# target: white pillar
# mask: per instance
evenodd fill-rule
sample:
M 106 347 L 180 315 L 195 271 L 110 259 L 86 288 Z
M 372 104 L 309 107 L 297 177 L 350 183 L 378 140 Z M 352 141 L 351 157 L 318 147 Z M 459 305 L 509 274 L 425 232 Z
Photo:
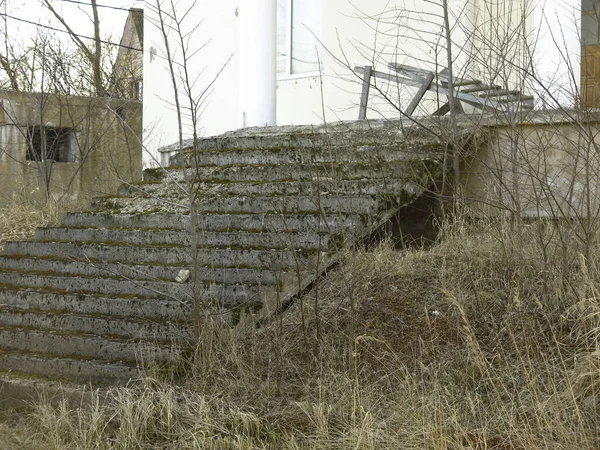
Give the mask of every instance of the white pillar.
M 451 0 L 448 2 L 449 8 L 449 19 L 452 30 L 451 34 L 452 44 L 452 55 L 454 60 L 453 69 L 456 77 L 472 77 L 475 63 L 473 56 L 474 48 L 474 42 L 476 31 L 476 23 L 475 2 L 472 0 Z M 447 65 L 446 60 L 439 61 L 444 68 Z M 427 3 L 424 7 L 427 8 Z
M 276 53 L 277 31 L 276 25 L 277 11 L 276 0 L 241 0 L 239 9 L 240 61 L 239 71 L 240 82 L 239 109 L 241 115 L 240 122 L 241 127 L 276 125 Z
M 575 94 L 579 91 L 580 86 L 581 48 L 580 36 L 581 24 L 581 0 L 537 0 L 533 9 L 534 29 L 532 34 L 534 51 L 533 60 L 533 67 L 536 78 L 532 81 L 535 98 L 535 109 L 543 109 L 570 108 L 577 107 Z

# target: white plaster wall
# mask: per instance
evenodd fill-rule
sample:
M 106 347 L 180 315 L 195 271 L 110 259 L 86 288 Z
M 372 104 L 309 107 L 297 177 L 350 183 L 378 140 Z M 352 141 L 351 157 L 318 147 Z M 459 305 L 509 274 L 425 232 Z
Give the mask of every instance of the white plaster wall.
M 323 121 L 323 109 L 326 122 L 357 119 L 362 80 L 349 69 L 358 65 L 368 65 L 386 73 L 389 61 L 438 71 L 447 66 L 447 57 L 444 37 L 440 35 L 443 26 L 441 0 L 438 6 L 419 0 L 364 0 L 353 2 L 345 0 L 323 0 L 323 12 L 322 47 L 318 50 L 323 64 L 321 77 L 302 83 L 297 80 L 279 82 L 278 116 L 279 124 L 300 123 L 304 118 Z M 472 0 L 451 0 L 450 5 L 450 23 L 454 25 L 452 33 L 452 46 L 454 75 L 469 74 L 472 69 L 470 63 L 473 30 L 474 26 Z M 371 88 L 368 117 L 399 117 L 400 113 L 389 102 L 406 107 L 416 89 L 378 81 L 381 93 Z M 301 98 L 313 112 L 308 114 L 302 106 L 298 114 L 280 111 L 282 107 L 297 108 L 294 98 Z M 438 99 L 429 93 L 424 104 L 428 113 L 438 106 Z
M 286 79 L 279 79 L 277 83 L 277 125 L 323 123 L 323 111 L 321 99 L 322 78 L 317 76 L 311 76 Z
M 499 2 L 495 0 L 475 0 L 474 19 L 475 26 L 474 43 L 472 53 L 474 75 L 485 82 L 492 83 L 506 87 L 528 90 L 526 71 L 530 69 L 533 49 L 530 42 L 534 39 L 533 32 L 533 3 L 527 0 L 516 0 Z
M 238 120 L 238 88 L 237 75 L 238 71 L 237 0 L 223 0 L 219 2 L 200 0 L 195 3 L 183 24 L 185 33 L 191 32 L 188 43 L 189 53 L 196 53 L 188 62 L 188 69 L 193 86 L 192 93 L 195 98 L 202 96 L 198 134 L 203 135 L 212 135 L 221 133 L 235 128 Z M 160 30 L 157 11 L 147 7 L 145 11 L 144 52 L 144 142 L 147 149 L 144 160 L 149 165 L 157 156 L 156 150 L 162 146 L 174 143 L 178 140 L 178 126 L 174 103 L 174 92 L 166 57 L 165 43 Z M 169 33 L 170 47 L 176 61 L 182 64 L 182 54 L 176 33 L 172 29 Z M 188 108 L 189 102 L 186 90 L 177 76 L 182 106 Z M 192 137 L 192 130 L 187 110 L 184 119 L 184 139 Z M 177 3 L 179 15 L 193 4 L 192 0 L 183 0 Z M 182 66 L 176 66 L 175 71 L 179 74 L 183 73 Z M 164 8 L 168 9 L 167 1 Z M 205 47 L 196 52 L 201 46 Z
M 535 76 L 533 83 L 533 88 L 536 98 L 536 107 L 545 109 L 561 107 L 570 108 L 578 106 L 578 95 L 580 83 L 581 48 L 581 0 L 546 0 L 535 4 L 533 15 L 535 35 L 533 40 L 534 56 L 533 61 Z

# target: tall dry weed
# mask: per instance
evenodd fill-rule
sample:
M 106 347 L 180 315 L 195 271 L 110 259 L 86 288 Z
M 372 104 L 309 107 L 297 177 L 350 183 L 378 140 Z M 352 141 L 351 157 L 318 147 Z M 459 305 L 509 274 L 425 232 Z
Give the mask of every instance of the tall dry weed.
M 58 224 L 63 214 L 68 211 L 77 210 L 79 205 L 63 202 L 48 201 L 44 204 L 40 203 L 26 202 L 16 203 L 10 206 L 0 208 L 0 248 L 6 241 L 32 240 L 36 227 L 50 226 Z

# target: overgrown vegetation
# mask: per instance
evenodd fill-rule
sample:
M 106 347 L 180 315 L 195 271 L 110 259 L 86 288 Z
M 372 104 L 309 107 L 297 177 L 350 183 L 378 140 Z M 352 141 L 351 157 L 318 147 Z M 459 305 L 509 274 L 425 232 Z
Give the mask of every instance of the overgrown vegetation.
M 77 209 L 77 205 L 73 205 L 66 201 L 57 202 L 55 201 L 49 201 L 42 205 L 38 203 L 25 201 L 20 201 L 6 207 L 0 208 L 0 251 L 2 251 L 4 243 L 9 241 L 30 240 L 33 238 L 36 227 L 51 226 L 58 224 L 63 214 L 68 211 Z
M 509 222 L 490 221 L 474 224 L 455 223 L 442 231 L 443 238 L 430 248 L 397 252 L 385 244 L 372 251 L 350 252 L 345 257 L 346 264 L 277 321 L 248 333 L 215 324 L 204 328 L 194 362 L 183 376 L 150 375 L 138 385 L 112 390 L 112 401 L 78 408 L 41 402 L 2 425 L 6 442 L 26 448 L 200 448 L 233 449 L 260 448 L 371 449 L 394 448 L 470 449 L 595 449 L 600 445 L 598 422 L 598 387 L 600 380 L 600 353 L 597 347 L 600 334 L 600 274 L 596 262 L 585 258 L 574 244 L 565 255 L 558 236 L 566 224 L 536 221 L 522 226 L 520 240 Z M 313 309 L 315 291 L 320 295 L 318 316 Z M 540 252 L 540 241 L 546 242 L 545 252 Z M 566 273 L 563 260 L 570 261 Z

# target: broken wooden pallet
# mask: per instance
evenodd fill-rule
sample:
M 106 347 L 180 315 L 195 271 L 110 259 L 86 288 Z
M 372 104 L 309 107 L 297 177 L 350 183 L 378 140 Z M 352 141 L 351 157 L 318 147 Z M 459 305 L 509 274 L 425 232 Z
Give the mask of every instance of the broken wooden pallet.
M 479 80 L 453 77 L 451 84 L 447 68 L 438 73 L 392 62 L 388 66 L 392 73 L 387 73 L 374 70 L 371 66 L 356 66 L 354 70 L 361 75 L 363 80 L 359 114 L 359 120 L 365 120 L 368 106 L 368 99 L 372 78 L 377 78 L 411 87 L 416 87 L 417 91 L 408 106 L 402 113 L 407 116 L 412 116 L 428 90 L 449 98 L 451 89 L 456 100 L 454 107 L 458 112 L 463 112 L 462 102 L 480 109 L 486 108 L 497 111 L 529 110 L 533 108 L 533 96 L 525 95 L 519 90 L 508 90 L 496 85 L 486 84 Z M 450 112 L 450 102 L 448 101 L 432 114 L 440 116 Z

